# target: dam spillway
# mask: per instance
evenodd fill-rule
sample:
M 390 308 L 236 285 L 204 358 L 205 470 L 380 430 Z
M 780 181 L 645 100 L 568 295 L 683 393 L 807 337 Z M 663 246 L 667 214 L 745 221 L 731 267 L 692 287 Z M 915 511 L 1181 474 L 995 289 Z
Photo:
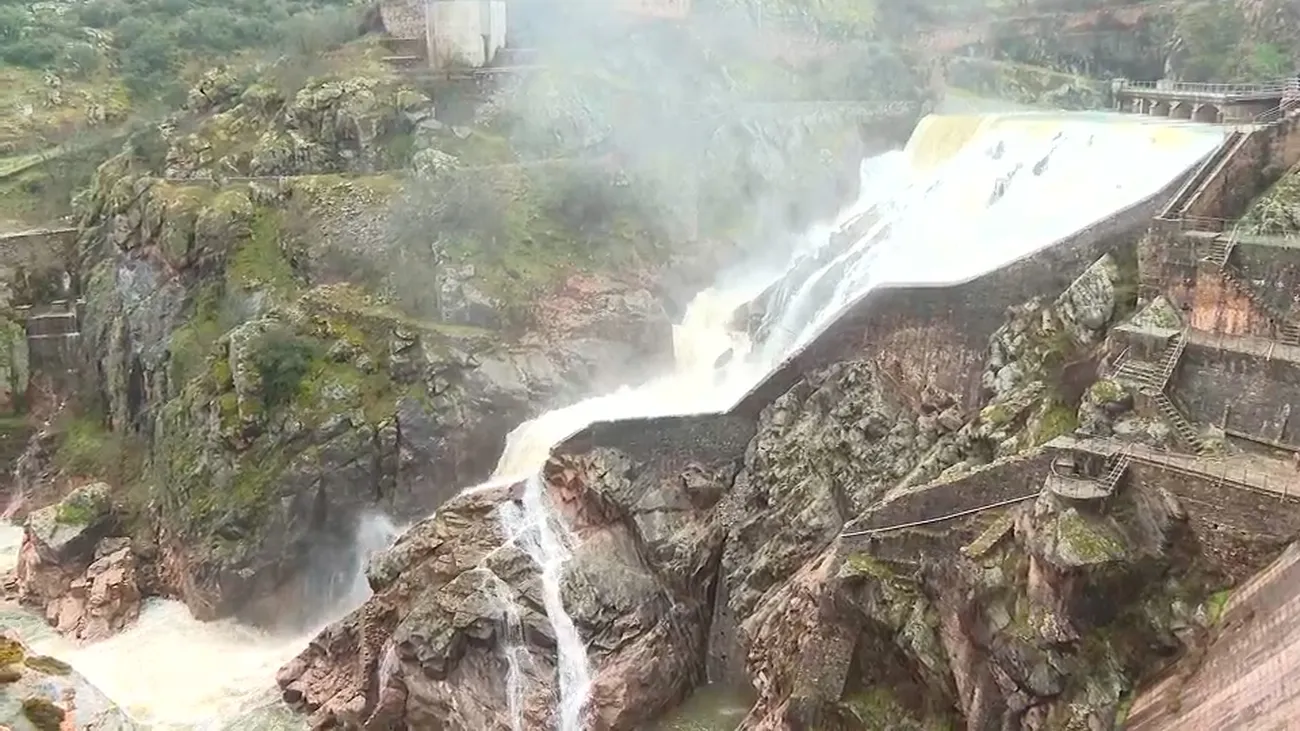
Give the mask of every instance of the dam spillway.
M 830 224 L 812 228 L 790 254 L 784 269 L 744 275 L 699 293 L 674 333 L 676 370 L 646 383 L 556 409 L 518 427 L 510 435 L 496 470 L 496 483 L 526 480 L 534 511 L 510 520 L 512 535 L 553 530 L 558 516 L 545 497 L 540 472 L 554 446 L 597 422 L 726 411 L 774 375 L 837 320 L 877 289 L 896 287 L 952 287 L 1024 260 L 1070 236 L 1168 195 L 1193 167 L 1224 143 L 1226 129 L 1214 126 L 1142 120 L 1110 114 L 1059 114 L 1025 112 L 1012 114 L 926 117 L 904 148 L 862 162 L 859 197 Z M 591 680 L 580 641 L 564 608 L 553 601 L 546 607 L 558 635 L 565 629 L 556 660 L 560 678 L 560 731 L 578 731 Z M 555 540 L 556 550 L 534 557 L 558 592 L 558 566 L 571 553 L 572 535 Z M 736 326 L 738 309 L 758 297 L 763 320 L 756 333 Z M 731 358 L 712 356 L 730 350 Z
M 552 411 L 520 426 L 510 436 L 497 470 L 498 480 L 517 480 L 534 476 L 555 445 L 594 422 L 728 410 L 877 289 L 900 287 L 949 287 L 974 280 L 1050 248 L 1059 241 L 1164 193 L 1224 141 L 1225 127 L 1111 114 L 1018 112 L 1006 114 L 930 116 L 921 121 L 906 147 L 862 162 L 859 195 L 836 219 L 812 228 L 781 256 L 783 264 L 725 277 L 697 296 L 675 333 L 676 368 L 660 377 Z M 293 656 L 306 641 L 260 638 L 240 645 L 225 628 L 200 626 L 179 605 L 158 601 L 129 634 L 68 654 L 72 664 L 154 728 L 230 728 L 235 710 L 243 712 L 274 684 L 273 669 Z M 548 613 L 564 614 L 556 584 L 572 539 L 548 512 L 537 483 L 523 514 L 513 516 L 511 532 L 547 567 Z M 589 687 L 580 636 L 562 644 L 575 679 L 561 694 L 571 725 Z M 762 325 L 753 332 L 736 326 L 736 311 L 760 298 Z M 249 657 L 249 663 L 194 663 L 184 648 L 187 641 L 215 656 Z M 181 702 L 167 697 L 171 683 L 192 690 Z M 169 683 L 123 682 L 125 678 L 167 678 Z M 534 530 L 543 520 L 555 536 Z M 550 617 L 560 625 L 573 626 L 568 617 Z M 62 648 L 45 643 L 56 654 Z

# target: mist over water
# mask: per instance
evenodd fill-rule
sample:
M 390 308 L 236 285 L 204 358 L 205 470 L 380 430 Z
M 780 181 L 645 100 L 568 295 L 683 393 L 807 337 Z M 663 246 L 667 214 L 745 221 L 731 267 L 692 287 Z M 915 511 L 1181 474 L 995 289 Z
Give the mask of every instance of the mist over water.
M 661 377 L 543 414 L 511 432 L 491 484 L 526 480 L 522 501 L 499 509 L 510 540 L 520 544 L 541 569 L 546 611 L 555 631 L 558 646 L 559 730 L 578 731 L 591 680 L 584 647 L 560 600 L 561 570 L 574 545 L 546 494 L 539 472 L 553 445 L 596 421 L 725 411 L 872 290 L 887 286 L 946 286 L 961 283 L 1010 264 L 1160 192 L 1213 150 L 1225 136 L 1221 128 L 1102 114 L 1015 113 L 995 115 L 926 117 L 903 149 L 863 161 L 859 196 L 828 224 L 813 226 L 790 254 L 785 271 L 723 283 L 698 294 L 674 332 L 675 370 Z M 737 310 L 764 294 L 766 304 L 756 340 L 737 319 Z M 512 695 L 512 708 L 523 699 Z
M 0 614 L 0 628 L 13 628 L 38 651 L 66 661 L 146 728 L 162 731 L 287 731 L 304 727 L 305 720 L 282 705 L 273 680 L 280 666 L 295 656 L 327 622 L 362 604 L 371 593 L 363 573 L 369 556 L 391 544 L 401 529 L 385 516 L 373 513 L 359 519 L 349 563 L 340 572 L 346 582 L 341 598 L 311 630 L 286 635 L 266 632 L 229 620 L 198 622 L 181 602 L 155 598 L 145 601 L 139 619 L 124 631 L 100 642 L 80 645 L 55 634 L 38 616 L 12 606 Z M 0 529 L 0 570 L 12 570 L 23 535 L 22 528 L 5 523 Z
M 581 635 L 564 608 L 561 591 L 564 565 L 578 546 L 548 497 L 539 472 L 552 446 L 597 420 L 725 411 L 872 289 L 895 285 L 944 286 L 966 281 L 1015 261 L 1159 192 L 1213 150 L 1225 133 L 1217 127 L 1099 114 L 1016 114 L 926 118 L 906 147 L 862 162 L 860 196 L 831 221 L 812 227 L 786 255 L 786 266 L 732 277 L 698 294 L 674 332 L 675 370 L 656 379 L 557 409 L 519 426 L 509 435 L 491 484 L 524 482 L 520 501 L 503 504 L 498 515 L 509 538 L 539 566 L 544 607 L 557 639 L 558 728 L 578 731 L 593 677 Z M 51 635 L 38 619 L 19 628 L 40 650 L 65 659 L 151 729 L 290 729 L 295 721 L 274 704 L 274 673 L 309 641 L 314 632 L 276 637 L 228 622 L 199 623 L 177 602 L 152 600 L 134 627 L 105 641 L 79 648 Z M 365 557 L 390 543 L 398 528 L 374 515 L 359 525 L 345 599 L 333 615 L 339 616 L 366 599 Z M 525 728 L 522 636 L 518 611 L 506 611 L 505 652 L 511 718 L 516 728 Z M 0 530 L 1 560 L 12 563 L 22 531 L 8 526 Z M 737 321 L 738 310 L 759 297 L 765 304 L 757 331 Z

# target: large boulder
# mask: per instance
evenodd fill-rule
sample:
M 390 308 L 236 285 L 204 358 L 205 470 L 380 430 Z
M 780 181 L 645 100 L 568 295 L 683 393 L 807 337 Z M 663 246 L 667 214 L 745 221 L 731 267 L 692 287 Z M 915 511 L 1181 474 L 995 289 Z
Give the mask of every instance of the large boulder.
M 142 596 L 136 556 L 128 538 L 112 536 L 118 525 L 110 506 L 110 487 L 103 482 L 77 488 L 59 503 L 31 512 L 24 522 L 24 535 L 15 572 L 19 600 L 38 609 L 59 632 L 81 640 L 102 639 L 120 630 L 138 618 Z
M 570 652 L 564 623 L 557 621 L 553 580 L 591 668 L 573 678 L 589 677 L 591 698 L 585 709 L 569 709 L 597 729 L 636 729 L 681 701 L 702 678 L 712 583 L 723 535 L 715 510 L 732 479 L 752 427 L 728 416 L 637 421 L 612 433 L 596 427 L 573 437 L 548 464 L 543 481 L 464 492 L 410 531 L 371 564 L 369 575 L 375 594 L 360 610 L 325 630 L 303 654 L 281 670 L 279 680 L 287 701 L 312 713 L 312 727 L 360 728 L 392 723 L 418 727 L 441 722 L 459 728 L 508 729 L 517 718 L 530 728 L 551 725 L 557 711 L 556 652 Z M 569 545 L 552 559 L 569 554 L 558 577 L 533 559 L 540 541 L 535 520 L 555 510 L 547 519 L 569 526 L 572 542 L 561 532 L 553 537 Z

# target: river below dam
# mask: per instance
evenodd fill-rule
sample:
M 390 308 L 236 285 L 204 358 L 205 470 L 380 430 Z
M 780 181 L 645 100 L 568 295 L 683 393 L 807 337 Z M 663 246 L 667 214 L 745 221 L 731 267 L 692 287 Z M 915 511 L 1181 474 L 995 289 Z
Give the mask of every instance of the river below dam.
M 905 147 L 862 162 L 860 194 L 835 220 L 814 228 L 793 245 L 783 267 L 733 271 L 696 297 L 674 332 L 675 369 L 658 378 L 548 412 L 512 431 L 490 484 L 524 483 L 523 499 L 499 511 L 505 535 L 539 565 L 545 609 L 557 641 L 558 699 L 554 725 L 562 731 L 578 731 L 592 680 L 585 647 L 562 603 L 561 581 L 573 539 L 551 505 L 538 473 L 552 446 L 597 420 L 725 411 L 872 290 L 892 286 L 951 286 L 1003 267 L 1160 192 L 1222 142 L 1222 128 L 1116 115 L 1021 112 L 1006 114 L 931 116 L 922 121 Z M 276 637 L 227 621 L 200 624 L 177 602 L 152 598 L 133 627 L 110 639 L 80 647 L 55 636 L 39 617 L 9 605 L 0 612 L 0 625 L 16 631 L 41 652 L 66 660 L 149 730 L 297 729 L 305 725 L 280 705 L 274 686 L 275 671 L 308 644 L 314 633 Z M 746 710 L 744 695 L 707 687 L 659 727 L 665 731 L 710 731 L 736 727 Z M 523 729 L 521 667 L 529 659 L 506 647 L 514 729 Z M 761 337 L 733 330 L 736 310 L 760 296 L 766 304 Z M 22 530 L 7 525 L 0 529 L 0 570 L 12 568 Z M 366 599 L 368 591 L 358 565 L 356 590 L 333 612 L 339 618 Z M 369 550 L 381 550 L 397 530 L 379 531 Z

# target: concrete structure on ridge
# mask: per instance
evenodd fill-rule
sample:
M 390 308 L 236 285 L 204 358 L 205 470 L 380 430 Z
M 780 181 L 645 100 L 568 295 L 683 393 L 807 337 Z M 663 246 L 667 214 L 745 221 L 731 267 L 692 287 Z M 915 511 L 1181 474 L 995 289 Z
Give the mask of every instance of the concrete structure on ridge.
M 1142 82 L 1118 79 L 1112 82 L 1113 105 L 1117 111 L 1209 123 L 1239 124 L 1272 120 L 1264 119 L 1276 110 L 1286 110 L 1300 101 L 1300 78 L 1255 84 L 1223 84 L 1180 82 L 1169 80 Z
M 481 69 L 495 64 L 503 65 L 499 55 L 503 49 L 519 47 L 516 24 L 541 13 L 539 0 L 383 0 L 378 7 L 383 30 L 388 36 L 388 46 L 394 55 L 389 57 L 390 62 L 408 66 L 424 66 L 441 71 Z M 686 17 L 690 12 L 691 0 L 614 0 L 610 3 L 616 11 L 632 16 L 671 19 Z

